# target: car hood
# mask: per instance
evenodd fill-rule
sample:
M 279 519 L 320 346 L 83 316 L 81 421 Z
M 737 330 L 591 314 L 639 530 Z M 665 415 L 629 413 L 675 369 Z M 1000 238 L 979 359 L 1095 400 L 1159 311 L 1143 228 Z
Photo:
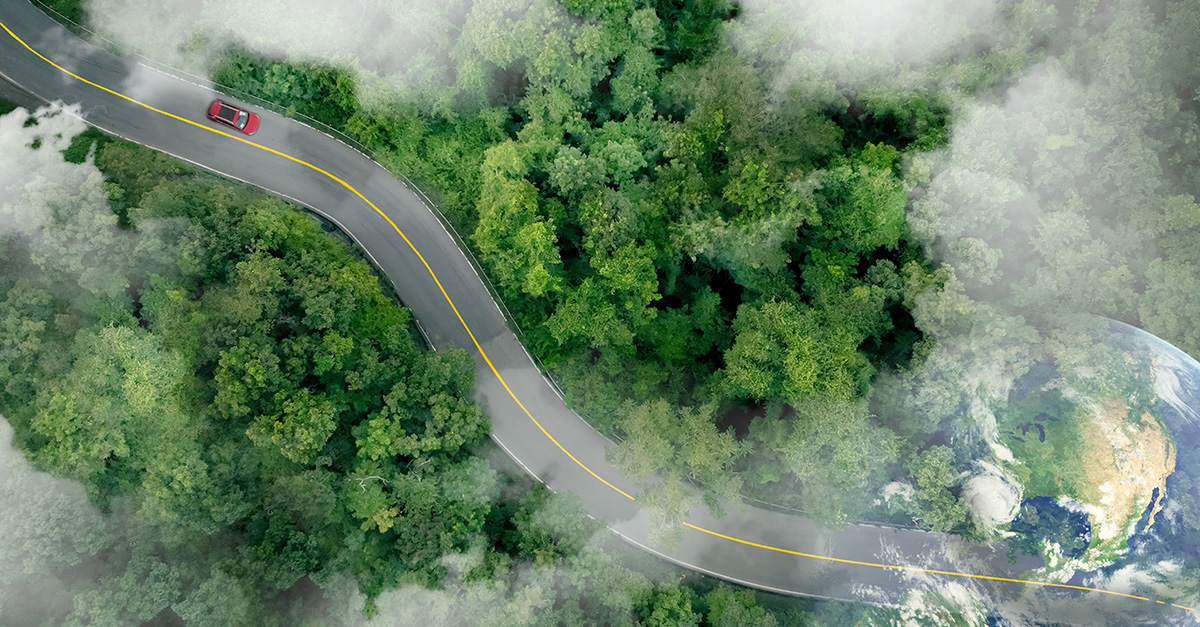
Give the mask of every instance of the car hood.
M 260 123 L 260 120 L 259 116 L 252 112 L 248 112 L 248 120 L 246 125 L 242 131 L 247 134 L 252 134 L 257 131 Z

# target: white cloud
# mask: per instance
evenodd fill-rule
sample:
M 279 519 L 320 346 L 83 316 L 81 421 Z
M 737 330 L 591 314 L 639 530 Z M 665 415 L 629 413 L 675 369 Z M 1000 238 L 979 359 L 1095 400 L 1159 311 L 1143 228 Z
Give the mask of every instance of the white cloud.
M 16 197 L 24 195 L 32 181 L 50 172 L 53 178 L 66 177 L 77 180 L 80 174 L 86 175 L 85 168 L 64 162 L 59 152 L 70 144 L 71 138 L 86 129 L 86 125 L 79 117 L 80 109 L 77 105 L 68 107 L 58 104 L 41 108 L 34 112 L 19 108 L 6 115 L 0 117 L 0 203 L 9 203 Z M 33 225 L 9 225 L 27 230 L 37 229 L 41 222 Z M 34 124 L 26 124 L 29 118 L 35 120 Z M 5 228 L 0 220 L 0 233 Z
M 81 484 L 36 470 L 26 459 L 24 453 L 13 446 L 14 429 L 0 415 L 0 606 L 8 594 L 34 595 L 46 603 L 56 598 L 60 602 L 71 597 L 70 586 L 58 580 L 58 574 L 67 567 L 78 565 L 109 544 L 112 534 L 103 515 L 90 503 Z M 39 586 L 22 585 L 39 581 Z
M 1022 500 L 1021 484 L 1012 475 L 993 465 L 986 462 L 977 462 L 977 471 L 964 485 L 962 500 L 967 506 L 975 523 L 980 526 L 992 530 L 998 525 L 1009 522 L 1015 518 Z
M 925 0 L 844 0 L 836 3 L 817 0 L 791 0 L 783 4 L 784 10 L 803 20 L 807 27 L 805 31 L 814 45 L 836 53 L 853 53 L 859 62 L 862 56 L 881 63 L 903 62 L 923 63 L 961 47 L 984 42 L 991 37 L 993 20 L 996 12 L 996 0 L 972 0 L 964 2 L 941 2 Z M 764 0 L 751 0 L 745 3 L 746 10 L 755 12 L 761 5 L 778 3 Z
M 267 0 L 250 4 L 234 0 L 92 0 L 85 5 L 91 26 L 103 37 L 156 62 L 207 77 L 221 52 L 236 43 L 269 57 L 339 65 L 387 75 L 404 75 L 411 69 L 422 70 L 432 58 L 447 55 L 470 4 L 469 0 L 346 0 L 331 3 L 319 0 Z
M 834 80 L 840 85 L 869 90 L 884 83 L 924 81 L 923 72 L 937 62 L 970 54 L 985 48 L 996 38 L 997 9 L 995 0 L 940 1 L 920 0 L 845 0 L 834 2 L 819 0 L 744 0 L 738 20 L 727 30 L 738 49 L 752 55 L 787 58 L 786 81 L 804 77 Z

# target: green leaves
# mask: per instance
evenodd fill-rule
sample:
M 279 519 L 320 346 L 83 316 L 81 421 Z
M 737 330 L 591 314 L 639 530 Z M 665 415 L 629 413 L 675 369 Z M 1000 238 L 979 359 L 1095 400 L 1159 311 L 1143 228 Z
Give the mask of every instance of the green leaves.
M 559 19 L 552 5 L 532 2 L 528 0 L 488 0 L 474 5 L 467 16 L 458 47 L 478 55 L 489 63 L 501 68 L 509 67 L 519 60 L 535 58 L 543 42 L 547 28 L 553 26 Z
M 961 238 L 950 245 L 948 252 L 948 260 L 965 286 L 972 288 L 990 285 L 1000 277 L 999 263 L 1003 255 L 1001 250 L 990 247 L 984 240 L 977 238 Z
M 625 53 L 621 68 L 611 83 L 613 98 L 612 106 L 615 113 L 628 115 L 652 104 L 652 97 L 659 85 L 658 71 L 659 67 L 659 59 L 648 46 L 634 46 Z M 654 25 L 644 28 L 652 34 L 647 36 L 653 40 Z M 648 15 L 653 16 L 652 12 Z
M 520 500 L 520 508 L 513 518 L 514 530 L 509 541 L 515 543 L 522 554 L 532 556 L 538 565 L 547 565 L 556 561 L 577 556 L 594 537 L 606 537 L 607 529 L 600 522 L 584 516 L 577 496 L 570 492 L 554 493 L 542 484 L 537 484 Z
M 863 163 L 838 166 L 826 172 L 821 179 L 822 185 L 821 194 L 827 201 L 821 209 L 825 236 L 833 239 L 848 250 L 859 253 L 867 253 L 878 248 L 896 249 L 902 234 L 904 223 L 904 209 L 907 201 L 905 190 L 889 168 L 885 169 Z
M 693 627 L 699 624 L 701 615 L 692 611 L 694 594 L 691 589 L 676 585 L 657 589 L 652 600 L 651 610 L 642 623 L 648 627 Z
M 185 375 L 183 364 L 176 356 L 163 350 L 157 338 L 143 331 L 120 327 L 107 327 L 95 331 L 83 330 L 76 335 L 75 358 L 68 376 L 56 385 L 45 387 L 37 402 L 37 411 L 31 424 L 33 430 L 46 438 L 46 444 L 37 453 L 37 459 L 57 472 L 87 481 L 107 465 L 134 453 L 141 463 L 159 452 L 138 446 L 152 426 L 162 420 L 178 420 L 181 410 L 177 394 Z
M 736 590 L 723 583 L 703 597 L 709 608 L 706 617 L 707 622 L 714 627 L 775 627 L 777 622 L 774 616 L 757 603 L 753 590 Z
M 1200 354 L 1200 326 L 1192 322 L 1200 319 L 1200 262 L 1178 262 L 1155 260 L 1148 269 L 1148 284 L 1146 297 L 1139 308 L 1139 314 L 1148 331 L 1162 337 L 1172 338 L 1174 344 L 1192 355 Z
M 949 531 L 962 528 L 967 523 L 967 513 L 965 507 L 950 491 L 959 481 L 959 474 L 955 466 L 954 452 L 950 448 L 940 445 L 929 448 L 909 463 L 909 468 L 917 484 L 916 497 L 919 504 L 922 518 L 934 531 Z
M 124 573 L 120 576 L 109 579 L 102 588 L 84 591 L 74 597 L 74 611 L 68 619 L 67 625 L 114 625 L 146 622 L 152 619 L 177 599 L 180 593 L 181 578 L 178 569 L 165 563 L 143 550 L 135 552 L 125 565 Z
M 606 163 L 602 158 L 584 153 L 574 146 L 561 146 L 549 170 L 549 181 L 558 191 L 560 196 L 571 199 L 577 198 L 584 192 L 600 185 L 607 180 Z
M 652 525 L 647 538 L 654 545 L 663 546 L 669 550 L 674 550 L 686 532 L 686 528 L 682 524 L 689 510 L 700 502 L 700 495 L 695 487 L 687 483 L 677 474 L 667 474 L 659 481 L 647 480 L 644 489 L 639 495 L 639 505 L 649 511 Z
M 621 141 L 609 141 L 599 148 L 598 155 L 605 161 L 606 169 L 614 183 L 619 184 L 634 178 L 637 172 L 648 165 L 637 142 L 628 138 Z
M 215 627 L 234 624 L 242 624 L 252 619 L 255 600 L 245 584 L 218 567 L 213 567 L 210 576 L 180 601 L 172 605 L 172 610 L 188 624 L 203 627 Z
M 280 304 L 280 292 L 284 285 L 282 260 L 264 253 L 255 253 L 237 263 L 229 287 L 221 286 L 210 296 L 206 297 L 206 308 L 213 313 L 214 323 L 211 328 L 230 345 L 237 343 L 237 338 L 243 335 L 265 335 L 272 320 L 278 316 Z
M 864 356 L 856 351 L 863 338 L 841 320 L 821 326 L 816 312 L 798 307 L 788 302 L 770 301 L 758 307 L 742 306 L 733 325 L 737 334 L 734 344 L 725 354 L 724 382 L 730 395 L 760 400 L 784 398 L 794 403 L 813 393 L 834 399 L 848 400 L 857 394 L 861 384 L 871 373 L 871 367 Z
M 359 458 L 371 461 L 385 460 L 395 462 L 397 457 L 410 461 L 421 460 L 425 463 L 442 457 L 459 458 L 461 451 L 477 444 L 488 432 L 488 418 L 476 405 L 459 397 L 470 390 L 471 374 L 469 360 L 456 360 L 437 352 L 425 355 L 414 364 L 414 373 L 406 382 L 398 380 L 384 398 L 385 406 L 352 429 L 357 445 Z
M 611 292 L 600 287 L 599 283 L 591 279 L 585 279 L 581 285 L 570 292 L 565 303 L 559 307 L 546 323 L 553 336 L 558 342 L 563 343 L 577 337 L 584 338 L 589 346 L 598 347 L 614 346 L 618 347 L 631 345 L 635 333 L 618 317 L 616 308 L 611 299 Z
M 335 127 L 342 125 L 354 114 L 358 104 L 354 74 L 343 69 L 322 65 L 295 62 L 287 63 L 256 58 L 248 49 L 229 50 L 212 71 L 213 79 L 224 84 L 237 86 L 243 90 L 256 94 L 271 102 L 286 103 L 295 111 Z
M 292 293 L 300 298 L 300 306 L 305 314 L 302 321 L 311 330 L 338 329 L 349 329 L 356 326 L 357 318 L 364 315 L 364 306 L 379 298 L 379 284 L 365 263 L 330 263 L 330 259 L 323 255 L 304 255 L 290 270 L 288 277 Z
M 36 471 L 12 445 L 13 429 L 5 422 L 0 422 L 0 497 L 6 505 L 0 512 L 0 524 L 4 524 L 5 540 L 0 546 L 0 583 L 7 584 L 24 579 L 51 574 L 64 567 L 74 566 L 109 546 L 114 538 L 102 515 L 89 501 L 80 484 Z
M 43 335 L 52 311 L 50 294 L 44 290 L 33 287 L 27 279 L 18 279 L 0 303 L 0 390 L 15 396 L 19 402 L 28 403 L 33 400 L 36 365 L 45 342 Z
M 676 130 L 671 138 L 666 156 L 696 162 L 702 161 L 718 148 L 718 142 L 725 132 L 725 115 L 721 109 L 700 108 L 687 117 L 686 124 Z
M 622 468 L 623 472 L 632 477 L 644 477 L 673 462 L 675 454 L 675 445 L 674 438 L 679 434 L 673 409 L 663 400 L 655 403 L 636 407 L 627 406 L 625 416 L 619 425 L 629 438 L 614 447 L 610 455 L 610 461 Z
M 609 461 L 621 469 L 622 475 L 636 479 L 645 489 L 638 499 L 654 512 L 659 524 L 653 533 L 655 540 L 670 544 L 678 539 L 684 528 L 677 526 L 689 508 L 701 500 L 689 481 L 710 491 L 703 500 L 716 512 L 722 510 L 715 497 L 731 500 L 738 499 L 742 480 L 734 471 L 735 464 L 748 453 L 749 447 L 736 439 L 731 431 L 722 432 L 717 429 L 715 417 L 716 405 L 710 404 L 697 408 L 674 408 L 665 400 L 639 404 L 626 402 L 618 426 L 626 437 L 605 453 Z
M 338 412 L 331 401 L 323 395 L 303 389 L 286 396 L 282 393 L 276 394 L 276 402 L 281 407 L 277 415 L 256 417 L 246 432 L 247 437 L 258 446 L 271 446 L 290 461 L 307 465 L 323 447 L 335 429 Z
M 1088 237 L 1089 227 L 1087 219 L 1068 211 L 1060 211 L 1046 216 L 1039 220 L 1037 234 L 1032 239 L 1033 247 L 1047 263 L 1035 271 L 1030 285 L 1023 285 L 1014 298 L 1014 304 L 1024 305 L 1049 319 L 1063 314 L 1085 311 L 1101 315 L 1114 316 L 1131 308 L 1137 297 L 1133 287 L 1134 276 L 1126 265 L 1114 263 L 1114 256 L 1106 243 Z
M 510 294 L 524 293 L 538 298 L 562 286 L 557 271 L 561 263 L 553 221 L 543 218 L 539 212 L 537 191 L 531 184 L 518 178 L 524 171 L 524 162 L 514 143 L 509 142 L 489 150 L 482 172 L 483 187 L 478 205 L 479 223 L 472 238 L 479 248 L 484 261 L 490 264 L 497 283 Z
M 278 389 L 287 386 L 287 382 L 279 368 L 280 361 L 269 341 L 261 336 L 248 336 L 241 339 L 238 344 L 221 354 L 219 365 L 214 376 L 217 389 L 213 404 L 218 416 L 225 418 L 242 419 L 265 412 L 269 406 L 267 399 Z
M 622 305 L 624 309 L 636 315 L 653 316 L 645 309 L 659 297 L 657 277 L 653 263 L 656 251 L 652 245 L 637 245 L 627 243 L 614 250 L 607 258 L 593 257 L 592 264 L 600 276 L 608 280 L 609 289 L 616 295 L 624 296 Z
M 684 210 L 685 219 L 673 226 L 673 234 L 684 252 L 694 260 L 699 256 L 718 267 L 727 269 L 739 284 L 758 294 L 774 297 L 784 297 L 794 291 L 793 279 L 785 274 L 786 267 L 792 260 L 791 251 L 800 236 L 800 227 L 815 218 L 811 196 L 798 190 L 791 184 L 778 180 L 778 172 L 765 162 L 747 159 L 721 192 L 728 208 L 725 212 Z
M 754 459 L 753 469 L 764 483 L 784 480 L 800 492 L 791 499 L 792 505 L 803 510 L 805 515 L 825 524 L 843 525 L 866 509 L 868 502 L 862 496 L 886 477 L 887 468 L 897 457 L 897 437 L 889 430 L 876 424 L 870 415 L 865 401 L 834 400 L 824 396 L 811 396 L 793 405 L 796 415 L 786 420 L 769 417 L 755 418 L 751 425 L 750 435 L 762 457 Z

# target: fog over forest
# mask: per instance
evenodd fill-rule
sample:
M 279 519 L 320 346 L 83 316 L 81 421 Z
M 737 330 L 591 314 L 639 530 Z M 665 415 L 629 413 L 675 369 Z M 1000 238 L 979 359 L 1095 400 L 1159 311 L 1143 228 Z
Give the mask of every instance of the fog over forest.
M 1132 324 L 1200 357 L 1200 91 L 1200 8 L 1194 2 L 892 1 L 747 0 L 739 3 L 548 0 L 269 2 L 251 10 L 228 0 L 58 0 L 55 4 L 119 47 L 330 124 L 369 147 L 384 166 L 419 181 L 475 252 L 529 340 L 526 345 L 554 374 L 572 407 L 617 443 L 608 458 L 645 488 L 666 546 L 678 540 L 687 509 L 746 496 L 803 511 L 825 525 L 877 519 L 989 541 L 1008 537 L 1027 498 L 1059 496 L 1021 467 L 1009 399 L 1050 360 L 1088 366 L 1056 375 L 1057 393 L 1074 399 L 1110 395 L 1143 374 L 1105 360 L 1105 347 L 1090 343 L 1097 316 Z M 406 465 L 419 454 L 373 453 L 362 443 L 390 438 L 395 407 L 321 422 L 322 441 L 298 443 L 250 426 L 232 434 L 265 450 L 281 485 L 323 484 L 350 524 L 296 551 L 297 574 L 320 562 L 327 615 L 374 617 L 373 624 L 404 624 L 432 616 L 450 626 L 484 619 L 534 625 L 540 612 L 601 611 L 643 622 L 660 607 L 698 616 L 726 602 L 754 615 L 817 621 L 852 610 L 805 607 L 774 615 L 746 599 L 678 585 L 673 568 L 615 560 L 607 532 L 579 521 L 571 503 L 523 493 L 479 460 L 484 425 L 466 389 L 447 390 L 445 402 L 462 412 L 464 437 L 439 452 L 440 475 L 477 487 L 441 517 L 477 533 L 430 542 L 401 567 L 383 556 L 403 501 L 426 487 L 342 489 L 330 483 Z M 106 308 L 151 279 L 122 250 L 159 261 L 214 245 L 160 194 L 138 207 L 112 195 L 92 152 L 79 164 L 57 158 L 86 127 L 69 113 L 41 111 L 32 127 L 14 113 L 0 118 L 0 229 L 49 280 L 21 311 L 86 311 L 98 345 L 127 341 L 181 382 L 194 375 L 216 383 L 181 383 L 182 397 L 232 424 L 283 411 L 283 400 L 241 401 L 232 380 L 257 358 L 294 350 L 236 338 L 262 322 L 223 321 L 229 340 L 215 347 L 137 344 L 119 332 L 132 318 Z M 1189 557 L 1168 561 L 1134 550 L 1096 580 L 1194 603 L 1200 562 Z M 66 479 L 15 469 L 5 481 L 40 481 L 106 530 L 75 542 L 61 562 L 89 557 L 127 534 L 121 512 L 99 515 Z M 966 586 L 935 595 L 918 586 L 905 610 L 868 619 L 924 625 L 946 607 L 980 625 L 988 612 Z M 1182 478 L 1159 516 L 1172 537 L 1200 539 L 1200 503 Z M 204 329 L 188 268 L 164 271 L 162 311 Z M 39 397 L 35 417 L 17 423 L 17 445 L 42 446 L 40 468 L 71 456 L 44 443 L 57 401 Z M 221 270 L 216 283 L 286 292 L 253 257 L 260 272 Z M 182 576 L 207 592 L 242 574 L 214 565 L 212 574 Z M 287 470 L 273 447 L 304 468 L 324 457 L 350 460 L 344 470 Z M 0 556 L 42 578 L 27 550 Z M 199 441 L 175 453 L 219 465 Z M 1003 609 L 1011 619 L 1050 609 L 1032 603 Z M 1025 537 L 1026 550 L 1043 550 L 1063 537 Z M 500 517 L 511 528 L 504 551 L 492 544 Z M 360 548 L 361 562 L 331 557 L 335 546 Z M 1079 564 L 1083 573 L 1116 563 L 1109 557 Z M 102 461 L 81 474 L 100 478 Z M 446 372 L 467 362 L 447 356 Z M 55 213 L 70 196 L 71 216 Z

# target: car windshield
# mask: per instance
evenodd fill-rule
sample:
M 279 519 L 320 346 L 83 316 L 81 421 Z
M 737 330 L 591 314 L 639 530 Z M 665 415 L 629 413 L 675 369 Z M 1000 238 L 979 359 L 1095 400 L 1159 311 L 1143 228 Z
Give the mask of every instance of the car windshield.
M 248 116 L 247 112 L 243 111 L 239 111 L 235 122 L 236 126 L 240 129 L 245 127 L 248 121 Z

